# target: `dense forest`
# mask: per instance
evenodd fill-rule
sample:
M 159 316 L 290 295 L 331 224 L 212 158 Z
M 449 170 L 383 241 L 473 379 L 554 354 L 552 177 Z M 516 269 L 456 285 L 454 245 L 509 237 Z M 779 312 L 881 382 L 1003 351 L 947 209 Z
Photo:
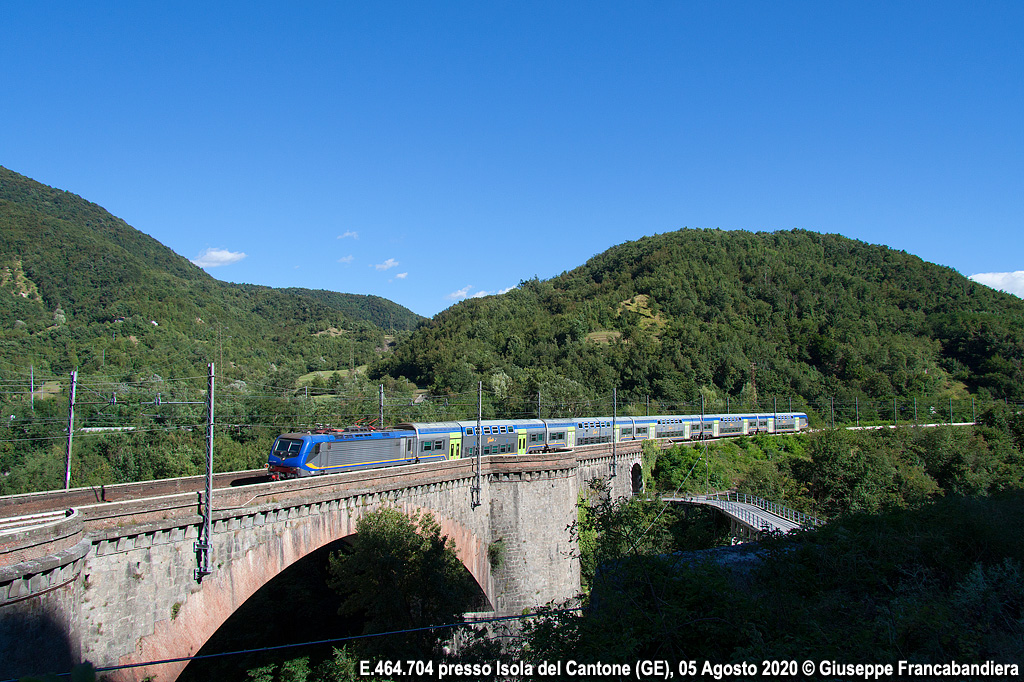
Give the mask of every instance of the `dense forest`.
M 460 391 L 500 375 L 529 392 L 547 384 L 554 391 L 575 391 L 582 396 L 604 395 L 616 387 L 629 401 L 650 397 L 672 402 L 696 402 L 701 394 L 733 397 L 749 403 L 775 396 L 798 396 L 815 405 L 828 398 L 869 400 L 916 395 L 960 397 L 973 393 L 1014 401 L 1024 400 L 1024 301 L 986 288 L 951 270 L 901 252 L 844 238 L 803 231 L 760 233 L 684 230 L 624 243 L 549 281 L 530 280 L 504 295 L 466 301 L 439 314 L 393 354 L 380 360 L 372 369 L 376 376 L 403 376 L 434 391 Z

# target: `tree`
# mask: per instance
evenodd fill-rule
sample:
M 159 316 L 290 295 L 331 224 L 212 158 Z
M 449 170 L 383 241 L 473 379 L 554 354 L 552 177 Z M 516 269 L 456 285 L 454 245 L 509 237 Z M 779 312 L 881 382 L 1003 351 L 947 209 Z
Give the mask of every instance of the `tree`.
M 442 535 L 439 525 L 429 513 L 406 516 L 391 507 L 364 515 L 357 523 L 357 533 L 350 553 L 335 553 L 330 557 L 328 585 L 345 598 L 340 613 L 364 616 L 364 634 L 415 629 L 458 622 L 462 614 L 476 605 L 479 591 L 472 578 L 460 562 L 448 537 Z M 369 638 L 360 642 L 363 649 L 383 660 L 422 659 L 440 656 L 440 645 L 449 630 L 424 630 L 385 637 Z

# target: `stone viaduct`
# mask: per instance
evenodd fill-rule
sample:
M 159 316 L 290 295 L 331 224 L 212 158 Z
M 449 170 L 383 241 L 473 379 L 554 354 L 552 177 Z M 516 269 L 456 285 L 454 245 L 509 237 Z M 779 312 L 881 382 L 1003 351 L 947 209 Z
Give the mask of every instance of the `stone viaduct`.
M 211 541 L 211 574 L 197 582 L 195 545 L 202 524 L 199 501 L 194 493 L 86 506 L 49 518 L 41 517 L 36 528 L 0 534 L 0 680 L 44 672 L 65 672 L 75 663 L 87 660 L 102 668 L 194 655 L 223 622 L 248 598 L 287 567 L 322 546 L 353 534 L 357 520 L 368 511 L 391 505 L 405 512 L 428 511 L 436 517 L 497 615 L 507 615 L 576 596 L 580 587 L 579 561 L 568 528 L 574 522 L 577 499 L 594 479 L 607 479 L 612 497 L 629 496 L 640 489 L 640 445 L 619 444 L 614 459 L 608 445 L 578 448 L 573 452 L 483 457 L 481 467 L 479 505 L 473 505 L 471 492 L 476 480 L 475 461 L 466 459 L 216 490 Z M 113 681 L 174 681 L 186 664 L 182 662 L 121 669 L 105 674 Z M 500 545 L 503 560 L 492 567 L 489 548 Z

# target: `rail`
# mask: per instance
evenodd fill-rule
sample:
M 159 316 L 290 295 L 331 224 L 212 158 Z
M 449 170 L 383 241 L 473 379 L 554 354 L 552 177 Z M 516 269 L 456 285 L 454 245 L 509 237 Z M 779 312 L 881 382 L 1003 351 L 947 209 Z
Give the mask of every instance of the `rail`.
M 74 510 L 66 509 L 0 519 L 0 536 L 43 528 L 57 524 L 74 515 Z

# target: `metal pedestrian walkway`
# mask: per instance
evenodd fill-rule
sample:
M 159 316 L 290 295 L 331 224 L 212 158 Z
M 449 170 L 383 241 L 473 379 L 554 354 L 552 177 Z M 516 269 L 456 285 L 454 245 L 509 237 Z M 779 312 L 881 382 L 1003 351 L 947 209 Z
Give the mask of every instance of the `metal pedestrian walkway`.
M 713 507 L 732 520 L 734 534 L 746 538 L 755 538 L 766 533 L 787 533 L 800 528 L 817 526 L 823 523 L 820 519 L 791 509 L 777 503 L 759 497 L 733 492 L 725 492 L 706 495 L 690 495 L 678 497 L 662 497 L 662 501 Z

